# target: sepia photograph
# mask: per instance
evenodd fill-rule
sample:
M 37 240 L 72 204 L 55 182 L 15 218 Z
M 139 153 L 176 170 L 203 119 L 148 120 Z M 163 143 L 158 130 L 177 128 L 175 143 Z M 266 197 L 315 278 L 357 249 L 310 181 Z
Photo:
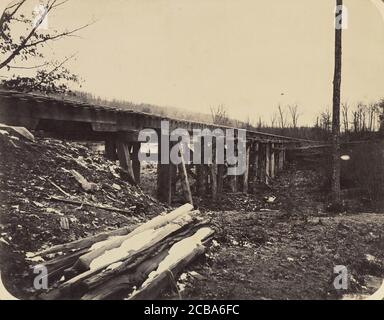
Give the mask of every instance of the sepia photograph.
M 320 300 L 384 300 L 384 0 L 0 0 L 0 300 L 107 300 L 136 301 L 141 316 L 187 317 L 219 315 L 230 317 L 245 315 L 243 301 Z

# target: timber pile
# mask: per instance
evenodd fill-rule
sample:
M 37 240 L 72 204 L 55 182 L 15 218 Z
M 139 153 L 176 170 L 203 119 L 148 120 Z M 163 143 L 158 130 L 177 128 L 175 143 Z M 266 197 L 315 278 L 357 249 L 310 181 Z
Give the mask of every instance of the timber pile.
M 38 299 L 90 299 L 94 300 L 127 298 L 132 299 L 152 299 L 158 297 L 164 289 L 168 288 L 171 283 L 175 284 L 175 279 L 189 263 L 204 252 L 207 244 L 212 238 L 214 231 L 208 226 L 208 222 L 198 217 L 198 211 L 193 211 L 193 205 L 186 204 L 169 213 L 158 216 L 136 228 L 123 228 L 64 244 L 55 246 L 34 255 L 45 260 L 42 264 L 47 267 L 50 290 L 39 294 Z

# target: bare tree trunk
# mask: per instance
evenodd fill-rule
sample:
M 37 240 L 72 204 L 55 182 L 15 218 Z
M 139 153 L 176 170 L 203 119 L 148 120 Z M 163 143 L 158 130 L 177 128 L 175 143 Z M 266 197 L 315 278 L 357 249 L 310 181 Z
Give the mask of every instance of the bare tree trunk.
M 337 25 L 338 22 L 343 13 L 342 10 L 343 0 L 336 0 L 336 3 L 338 10 L 336 10 L 335 39 L 335 66 L 334 70 L 333 93 L 333 109 L 332 132 L 332 199 L 332 203 L 335 208 L 339 206 L 341 201 L 340 182 L 340 98 L 341 78 L 342 56 L 342 28 L 341 23 Z

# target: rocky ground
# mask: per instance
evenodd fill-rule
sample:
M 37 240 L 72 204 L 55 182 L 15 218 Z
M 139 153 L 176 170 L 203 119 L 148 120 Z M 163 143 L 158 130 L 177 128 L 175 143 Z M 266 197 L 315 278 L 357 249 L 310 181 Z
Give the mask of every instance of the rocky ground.
M 163 298 L 174 298 L 179 295 L 186 299 L 339 299 L 348 294 L 369 294 L 376 290 L 384 276 L 384 213 L 363 211 L 360 206 L 347 207 L 342 214 L 329 213 L 327 209 L 327 199 L 324 189 L 324 173 L 316 167 L 303 167 L 293 164 L 273 181 L 270 187 L 260 190 L 253 195 L 237 194 L 225 194 L 219 202 L 214 203 L 208 198 L 195 198 L 195 202 L 204 216 L 209 218 L 217 233 L 211 247 L 205 257 L 194 263 L 180 276 L 178 295 L 168 292 Z M 24 298 L 29 298 L 31 289 L 25 280 L 29 264 L 37 263 L 28 260 L 28 253 L 104 231 L 142 222 L 169 208 L 158 202 L 153 197 L 156 178 L 156 167 L 144 163 L 142 189 L 131 185 L 120 179 L 118 166 L 113 162 L 108 161 L 98 152 L 84 144 L 44 138 L 35 133 L 35 141 L 31 141 L 9 129 L 1 129 L 0 139 L 0 263 L 3 280 L 10 292 Z M 349 279 L 347 290 L 334 290 L 335 265 L 345 265 L 348 271 Z M 75 205 L 56 201 L 52 197 L 70 198 L 78 201 L 124 209 L 126 213 L 109 211 L 87 205 Z M 94 186 L 86 192 L 69 171 L 76 170 Z
M 102 155 L 83 144 L 40 137 L 35 133 L 35 141 L 29 141 L 11 129 L 3 128 L 0 135 L 0 262 L 3 278 L 7 279 L 11 287 L 10 291 L 25 296 L 30 288 L 23 283 L 23 277 L 28 275 L 28 266 L 36 262 L 25 260 L 29 252 L 35 252 L 62 243 L 71 241 L 101 232 L 143 222 L 167 209 L 163 205 L 140 189 L 120 179 L 118 164 L 106 160 Z M 126 210 L 126 213 L 115 212 L 86 205 L 70 204 L 54 200 L 50 197 L 56 197 L 68 199 Z M 69 171 L 74 169 L 92 184 L 92 190 L 85 191 Z

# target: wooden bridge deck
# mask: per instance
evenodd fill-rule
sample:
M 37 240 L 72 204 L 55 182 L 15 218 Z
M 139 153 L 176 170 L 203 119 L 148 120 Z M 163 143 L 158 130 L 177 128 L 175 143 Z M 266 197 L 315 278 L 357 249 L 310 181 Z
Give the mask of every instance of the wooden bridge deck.
M 237 129 L 220 125 L 172 118 L 142 112 L 84 103 L 42 95 L 30 93 L 23 93 L 15 91 L 0 90 L 0 122 L 10 125 L 23 126 L 32 129 L 39 129 L 53 131 L 73 133 L 77 132 L 81 133 L 83 138 L 90 139 L 97 139 L 101 136 L 100 133 L 137 132 L 145 128 L 160 129 L 161 121 L 167 120 L 170 125 L 170 130 L 177 128 L 181 128 L 191 131 L 194 129 L 209 129 L 213 130 L 217 128 L 224 129 L 230 128 Z M 304 143 L 309 141 L 300 139 L 254 131 L 247 130 L 247 139 L 251 140 L 267 142 L 286 143 Z
M 0 90 L 0 123 L 16 126 L 21 126 L 34 130 L 42 130 L 61 137 L 88 140 L 104 141 L 106 157 L 112 160 L 118 160 L 122 169 L 122 176 L 132 183 L 140 183 L 140 159 L 139 155 L 141 143 L 138 139 L 139 130 L 150 128 L 159 132 L 162 121 L 168 121 L 170 131 L 180 127 L 192 133 L 193 129 L 223 129 L 230 129 L 241 130 L 241 129 L 206 123 L 178 119 L 140 112 L 84 103 L 36 94 L 4 90 Z M 195 181 L 194 187 L 195 191 L 203 196 L 211 194 L 214 201 L 220 198 L 220 194 L 226 189 L 232 192 L 257 192 L 257 185 L 269 183 L 279 171 L 283 170 L 286 159 L 285 151 L 287 147 L 297 147 L 313 143 L 313 141 L 299 139 L 255 131 L 246 130 L 245 154 L 246 170 L 239 176 L 227 175 L 230 165 L 219 163 L 205 164 L 204 162 L 188 164 L 175 165 L 171 163 L 162 164 L 159 158 L 157 169 L 158 191 L 158 198 L 171 204 L 176 191 L 176 183 L 180 180 L 186 202 L 192 203 L 192 195 L 188 174 L 193 174 Z M 159 143 L 159 151 L 172 147 L 174 143 L 163 145 L 160 138 Z M 235 135 L 234 147 L 237 151 L 238 140 Z M 177 179 L 177 171 L 180 177 Z

